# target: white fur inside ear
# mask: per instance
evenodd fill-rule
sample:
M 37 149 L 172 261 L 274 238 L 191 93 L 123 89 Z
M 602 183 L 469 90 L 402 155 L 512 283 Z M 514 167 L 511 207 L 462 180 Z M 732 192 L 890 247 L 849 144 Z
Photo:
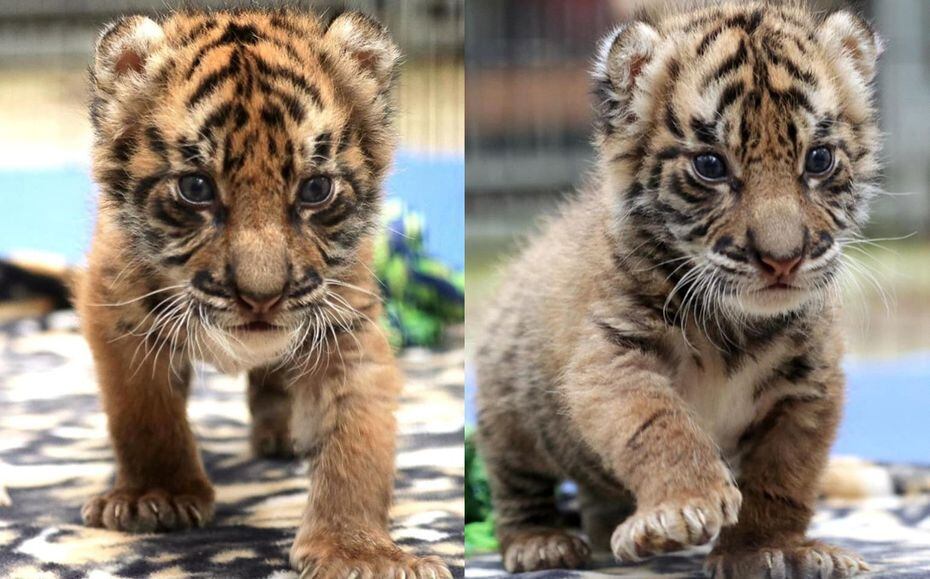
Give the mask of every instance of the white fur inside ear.
M 135 16 L 122 19 L 112 24 L 103 31 L 98 39 L 95 60 L 95 75 L 99 86 L 110 89 L 125 75 L 142 74 L 150 55 L 161 46 L 165 37 L 162 27 L 150 18 L 139 16 Z
M 875 74 L 878 60 L 884 49 L 884 44 L 882 40 L 864 20 L 847 11 L 840 11 L 832 14 L 825 20 L 818 31 L 818 37 L 823 44 L 851 65 L 856 73 L 867 83 L 871 81 Z
M 650 26 L 641 22 L 635 22 L 628 25 L 622 25 L 609 34 L 601 43 L 598 53 L 595 75 L 601 78 L 609 80 L 615 90 L 623 92 L 631 91 L 635 86 L 639 75 L 652 58 L 660 40 L 658 32 Z
M 400 51 L 380 24 L 359 13 L 351 12 L 340 16 L 331 23 L 326 34 L 327 38 L 333 39 L 364 73 L 375 79 L 381 89 L 391 84 L 394 69 L 400 57 Z
M 661 38 L 657 31 L 646 23 L 634 22 L 617 28 L 601 42 L 594 70 L 594 82 L 595 106 L 599 120 L 607 125 L 617 128 L 633 126 L 636 116 L 633 110 L 637 95 L 642 95 L 642 75 L 654 58 L 660 46 Z

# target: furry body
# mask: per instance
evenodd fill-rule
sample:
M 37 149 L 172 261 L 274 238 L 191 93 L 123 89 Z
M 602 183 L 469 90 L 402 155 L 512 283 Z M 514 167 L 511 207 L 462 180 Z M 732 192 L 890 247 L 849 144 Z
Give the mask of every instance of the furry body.
M 877 174 L 877 133 L 869 85 L 880 46 L 869 26 L 848 12 L 813 16 L 802 4 L 705 2 L 702 9 L 671 11 L 665 7 L 621 28 L 605 40 L 595 74 L 599 168 L 590 186 L 575 196 L 506 270 L 502 287 L 486 321 L 477 356 L 479 391 L 479 442 L 488 467 L 505 564 L 510 571 L 579 566 L 587 559 L 589 546 L 560 528 L 552 493 L 560 479 L 579 483 L 584 528 L 595 548 L 611 548 L 618 559 L 628 561 L 717 540 L 706 569 L 716 577 L 846 577 L 867 567 L 857 556 L 805 539 L 821 473 L 838 423 L 844 393 L 835 283 L 843 244 L 864 220 L 869 190 Z M 809 151 L 822 147 L 832 152 L 833 164 L 823 173 Z M 727 169 L 722 177 L 700 174 L 710 153 Z
M 394 149 L 391 94 L 398 51 L 382 27 L 359 13 L 345 13 L 326 25 L 310 12 L 284 11 L 178 12 L 159 22 L 142 17 L 123 18 L 100 35 L 93 72 L 94 174 L 102 190 L 96 232 L 77 300 L 83 328 L 92 348 L 117 463 L 115 488 L 84 505 L 85 524 L 132 532 L 169 531 L 208 524 L 214 513 L 214 495 L 187 422 L 185 407 L 192 360 L 204 360 L 226 371 L 249 370 L 249 405 L 253 415 L 252 445 L 257 455 L 300 456 L 310 461 L 312 479 L 306 512 L 290 555 L 294 567 L 311 577 L 377 576 L 444 577 L 450 573 L 436 557 L 417 558 L 398 549 L 388 534 L 388 511 L 392 495 L 395 428 L 394 409 L 402 382 L 389 345 L 375 322 L 381 314 L 377 284 L 369 268 L 382 193 L 380 188 Z

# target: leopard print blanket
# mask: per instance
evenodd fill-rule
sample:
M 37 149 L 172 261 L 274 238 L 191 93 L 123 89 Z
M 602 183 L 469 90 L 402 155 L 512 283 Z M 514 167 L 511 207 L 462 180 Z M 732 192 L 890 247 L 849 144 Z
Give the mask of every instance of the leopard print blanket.
M 105 490 L 112 478 L 113 461 L 94 381 L 89 351 L 76 329 L 73 313 L 58 314 L 40 321 L 17 322 L 0 328 L 0 578 L 95 578 L 166 577 L 284 578 L 297 576 L 288 567 L 287 554 L 306 500 L 307 475 L 305 463 L 254 459 L 248 451 L 248 413 L 244 397 L 244 378 L 231 378 L 201 367 L 192 389 L 189 411 L 208 471 L 216 487 L 217 506 L 215 524 L 205 529 L 173 534 L 133 535 L 82 527 L 79 509 L 86 498 Z M 408 381 L 399 413 L 400 435 L 392 535 L 405 548 L 422 555 L 437 554 L 449 562 L 456 577 L 463 577 L 463 350 L 444 351 L 407 350 L 401 358 Z
M 822 501 L 813 520 L 810 534 L 819 539 L 851 549 L 861 554 L 873 569 L 862 578 L 925 579 L 930 577 L 930 482 L 930 468 L 904 465 L 881 465 L 853 459 L 833 459 L 827 474 L 828 481 L 823 491 L 830 497 Z M 509 575 L 503 570 L 499 555 L 492 554 L 470 557 L 467 561 L 466 577 L 470 579 L 497 579 L 507 577 L 526 579 L 597 579 L 610 577 L 684 579 L 705 577 L 700 570 L 709 547 L 705 547 L 681 553 L 654 558 L 635 565 L 619 565 L 608 555 L 599 555 L 589 569 L 582 571 L 552 571 Z M 565 499 L 567 510 L 572 511 L 574 499 L 570 495 Z

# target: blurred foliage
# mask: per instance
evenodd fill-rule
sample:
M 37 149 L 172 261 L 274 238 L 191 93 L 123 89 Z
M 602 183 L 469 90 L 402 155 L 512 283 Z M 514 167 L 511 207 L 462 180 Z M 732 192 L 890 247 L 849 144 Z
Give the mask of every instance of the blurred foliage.
M 421 216 L 406 209 L 402 203 L 394 201 L 388 203 L 385 213 L 387 228 L 375 247 L 375 272 L 380 281 L 385 301 L 385 310 L 392 343 L 395 347 L 414 346 L 435 346 L 440 342 L 444 326 L 464 322 L 464 273 L 455 271 L 427 255 L 424 248 L 425 226 Z
M 494 526 L 490 490 L 485 469 L 477 451 L 474 440 L 474 431 L 466 427 L 465 449 L 465 540 L 466 556 L 484 552 L 491 552 L 497 550 L 498 544 L 494 532 Z

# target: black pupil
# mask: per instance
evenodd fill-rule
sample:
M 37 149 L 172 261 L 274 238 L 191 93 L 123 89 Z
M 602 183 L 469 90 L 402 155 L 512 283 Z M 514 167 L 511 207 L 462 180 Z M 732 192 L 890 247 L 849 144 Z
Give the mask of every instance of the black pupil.
M 213 198 L 213 192 L 211 183 L 204 177 L 197 175 L 189 175 L 182 178 L 180 182 L 181 193 L 186 200 L 193 203 L 203 203 L 210 202 Z
M 694 166 L 699 175 L 706 179 L 713 180 L 721 179 L 727 175 L 725 162 L 718 155 L 710 154 L 701 154 L 696 157 L 694 161 Z
M 832 153 L 827 147 L 819 147 L 811 150 L 808 154 L 805 167 L 807 172 L 817 174 L 822 173 L 828 170 L 832 164 Z
M 318 204 L 327 200 L 330 194 L 332 186 L 330 178 L 316 177 L 307 180 L 304 184 L 302 188 L 300 197 L 302 202 L 313 204 Z

